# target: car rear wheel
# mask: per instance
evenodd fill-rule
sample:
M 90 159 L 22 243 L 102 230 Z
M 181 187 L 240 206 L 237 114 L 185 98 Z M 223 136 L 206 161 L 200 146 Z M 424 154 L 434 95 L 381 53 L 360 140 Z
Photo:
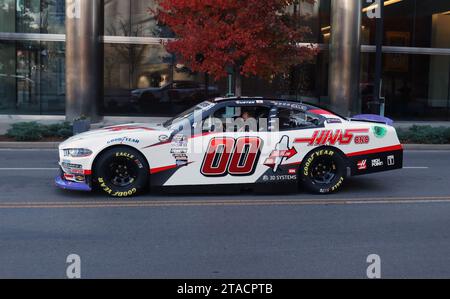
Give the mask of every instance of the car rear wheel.
M 319 194 L 328 194 L 336 192 L 341 189 L 346 179 L 346 165 L 344 157 L 334 149 L 330 148 L 321 148 L 312 152 L 306 156 L 301 170 L 301 176 L 300 176 L 302 185 L 306 187 L 311 192 Z
M 104 152 L 97 161 L 94 168 L 94 181 L 99 189 L 105 193 L 113 197 L 128 197 L 136 195 L 146 190 L 148 186 L 149 176 L 149 167 L 143 155 L 136 150 L 128 147 L 114 147 Z

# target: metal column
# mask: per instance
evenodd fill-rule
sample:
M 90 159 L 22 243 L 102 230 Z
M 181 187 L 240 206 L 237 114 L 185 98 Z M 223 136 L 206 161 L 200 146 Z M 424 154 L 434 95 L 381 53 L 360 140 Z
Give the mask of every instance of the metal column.
M 103 88 L 102 67 L 102 45 L 100 41 L 100 37 L 103 30 L 103 13 L 102 0 L 66 0 L 66 118 L 70 121 L 81 116 L 85 116 L 96 122 L 100 119 L 98 110 Z
M 384 117 L 385 111 L 385 102 L 382 96 L 382 88 L 383 56 L 382 49 L 384 38 L 383 40 L 384 34 L 384 5 L 379 5 L 378 9 L 379 11 L 379 16 L 376 21 L 376 51 L 375 68 L 374 91 L 374 97 L 380 104 L 380 115 Z
M 329 83 L 329 93 L 331 106 L 335 111 L 347 116 L 361 112 L 361 108 L 359 87 L 361 42 L 361 23 L 362 5 L 361 1 L 349 0 L 333 0 L 331 3 L 331 33 Z

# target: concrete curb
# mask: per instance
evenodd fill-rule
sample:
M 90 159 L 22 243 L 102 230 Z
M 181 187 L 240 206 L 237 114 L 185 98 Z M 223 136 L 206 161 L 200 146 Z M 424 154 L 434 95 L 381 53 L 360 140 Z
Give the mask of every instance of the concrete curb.
M 58 149 L 60 142 L 0 142 L 0 149 Z
M 0 142 L 0 149 L 58 149 L 60 142 Z M 402 146 L 407 150 L 428 151 L 432 150 L 443 151 L 450 151 L 450 144 L 438 145 L 413 144 L 412 144 L 407 144 Z
M 407 144 L 402 146 L 405 148 L 403 149 L 408 150 L 426 151 L 435 150 L 446 151 L 450 151 L 450 144 L 436 144 L 438 145 L 430 144 Z

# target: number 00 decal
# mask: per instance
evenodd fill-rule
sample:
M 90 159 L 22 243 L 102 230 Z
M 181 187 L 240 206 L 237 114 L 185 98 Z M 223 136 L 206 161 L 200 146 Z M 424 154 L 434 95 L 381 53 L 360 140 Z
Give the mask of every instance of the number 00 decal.
M 224 176 L 228 174 L 235 176 L 251 175 L 255 172 L 258 160 L 260 155 L 263 142 L 260 138 L 254 137 L 243 137 L 236 140 L 233 138 L 214 138 L 211 140 L 201 168 L 201 173 L 205 176 Z

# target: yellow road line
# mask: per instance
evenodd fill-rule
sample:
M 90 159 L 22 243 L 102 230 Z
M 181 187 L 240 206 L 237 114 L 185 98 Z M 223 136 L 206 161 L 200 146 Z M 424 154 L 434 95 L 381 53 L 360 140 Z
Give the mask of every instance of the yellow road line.
M 0 203 L 0 209 L 66 209 L 99 208 L 122 208 L 167 207 L 196 207 L 233 206 L 284 206 L 329 205 L 384 204 L 406 204 L 429 203 L 450 203 L 450 196 L 444 196 L 442 197 L 394 197 L 390 198 L 386 197 L 374 198 L 332 199 L 327 200 L 311 199 L 268 200 L 197 200 L 147 201 L 104 201 L 82 202 L 22 202 Z

